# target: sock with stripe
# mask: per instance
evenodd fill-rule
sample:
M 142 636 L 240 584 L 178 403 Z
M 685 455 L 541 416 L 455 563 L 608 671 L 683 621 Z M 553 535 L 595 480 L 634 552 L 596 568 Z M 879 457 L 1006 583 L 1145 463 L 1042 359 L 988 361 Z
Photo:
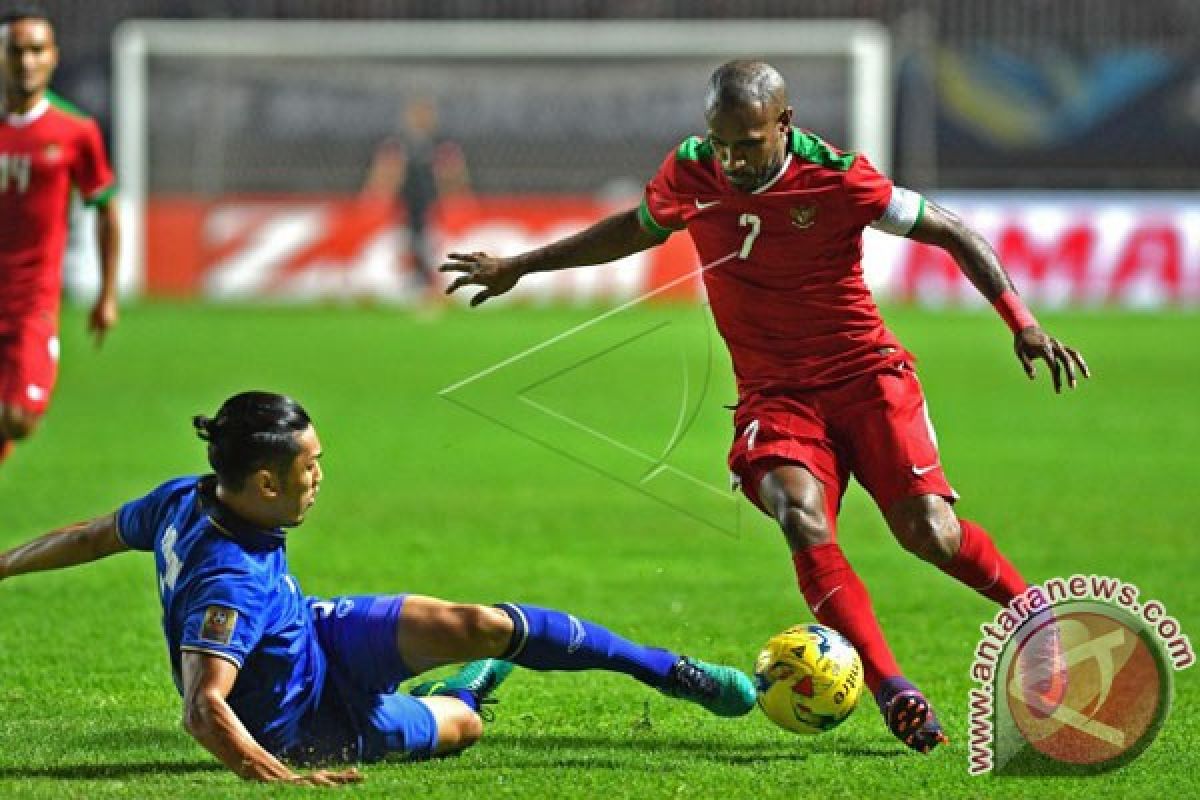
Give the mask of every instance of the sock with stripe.
M 863 662 L 866 683 L 872 692 L 877 692 L 884 679 L 897 677 L 902 674 L 887 644 L 874 613 L 866 587 L 853 570 L 835 541 L 793 552 L 793 560 L 800 589 L 818 622 L 838 631 L 855 646 Z
M 623 638 L 596 623 L 580 619 L 564 612 L 527 605 L 502 604 L 495 606 L 512 618 L 514 626 L 513 638 L 509 648 L 499 658 L 533 670 L 546 671 L 554 670 L 569 671 L 599 669 L 626 674 L 654 688 L 663 688 L 671 669 L 679 658 L 678 654 L 659 648 L 646 647 Z
M 961 543 L 957 554 L 948 563 L 938 566 L 941 570 L 977 592 L 1001 605 L 1005 605 L 1027 588 L 1027 583 L 1013 565 L 998 551 L 987 532 L 976 523 L 959 518 L 961 533 Z

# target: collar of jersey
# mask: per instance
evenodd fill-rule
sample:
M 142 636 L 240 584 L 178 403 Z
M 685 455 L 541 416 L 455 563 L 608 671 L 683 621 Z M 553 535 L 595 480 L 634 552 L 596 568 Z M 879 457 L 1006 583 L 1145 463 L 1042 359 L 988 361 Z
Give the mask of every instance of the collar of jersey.
M 789 129 L 785 159 L 775 176 L 761 186 L 751 191 L 750 194 L 761 194 L 767 191 L 779 181 L 788 170 L 793 159 L 792 144 L 795 133 L 795 128 Z
M 50 107 L 49 98 L 43 97 L 35 106 L 25 113 L 5 113 L 4 117 L 6 122 L 15 127 L 22 127 L 27 126 L 38 120 Z
M 216 531 L 232 539 L 249 550 L 269 550 L 284 546 L 286 542 L 286 534 L 279 528 L 263 528 L 240 517 L 217 500 L 215 493 L 215 476 L 210 475 L 200 479 L 197 488 L 202 510 Z

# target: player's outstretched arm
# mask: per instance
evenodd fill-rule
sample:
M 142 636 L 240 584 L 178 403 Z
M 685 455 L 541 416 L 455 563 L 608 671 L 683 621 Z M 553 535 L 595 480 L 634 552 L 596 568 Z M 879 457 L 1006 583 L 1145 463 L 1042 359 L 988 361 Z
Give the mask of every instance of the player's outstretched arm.
M 1014 350 L 1028 377 L 1032 380 L 1037 375 L 1033 361 L 1040 359 L 1048 364 L 1056 393 L 1061 391 L 1064 372 L 1068 387 L 1075 388 L 1078 374 L 1085 378 L 1090 377 L 1090 370 L 1081 354 L 1045 332 L 1019 298 L 1009 277 L 999 261 L 994 250 L 983 236 L 966 225 L 955 215 L 926 199 L 924 212 L 907 236 L 917 241 L 937 246 L 947 251 L 970 281 L 997 310 L 1014 333 Z
M 184 708 L 182 725 L 198 742 L 242 779 L 263 782 L 283 782 L 309 786 L 332 786 L 363 781 L 363 776 L 354 768 L 339 771 L 320 770 L 305 774 L 296 773 L 259 745 L 241 722 L 226 700 L 236 681 L 239 671 L 236 665 L 215 655 L 185 650 L 182 654 L 182 673 Z
M 117 534 L 116 514 L 112 513 L 95 519 L 70 525 L 50 532 L 6 552 L 0 554 L 0 580 L 27 573 L 64 568 L 90 562 L 129 549 Z
M 639 221 L 636 208 L 610 216 L 581 232 L 529 252 L 506 258 L 495 257 L 481 252 L 468 254 L 450 253 L 450 260 L 439 268 L 441 272 L 460 273 L 447 288 L 447 294 L 469 285 L 483 286 L 483 290 L 472 296 L 471 305 L 475 306 L 511 290 L 523 275 L 605 263 L 623 258 L 662 243 L 662 238 L 644 229 Z

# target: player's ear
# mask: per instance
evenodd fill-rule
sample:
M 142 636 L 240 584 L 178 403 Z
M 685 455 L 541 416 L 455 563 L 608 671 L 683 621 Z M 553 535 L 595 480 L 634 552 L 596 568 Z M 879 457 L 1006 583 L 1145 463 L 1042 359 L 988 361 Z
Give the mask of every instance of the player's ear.
M 266 499 L 274 499 L 279 495 L 282 488 L 280 479 L 269 469 L 264 467 L 255 471 L 250 478 L 258 492 L 260 496 Z

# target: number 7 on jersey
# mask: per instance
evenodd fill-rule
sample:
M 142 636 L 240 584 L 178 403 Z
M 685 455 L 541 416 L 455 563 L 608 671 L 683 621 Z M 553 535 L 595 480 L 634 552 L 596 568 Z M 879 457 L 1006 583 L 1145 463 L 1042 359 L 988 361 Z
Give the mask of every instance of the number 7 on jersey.
M 743 213 L 739 218 L 739 226 L 744 227 L 749 226 L 750 230 L 746 235 L 739 252 L 738 257 L 741 261 L 747 259 L 761 228 L 761 220 L 759 216 L 751 213 Z

